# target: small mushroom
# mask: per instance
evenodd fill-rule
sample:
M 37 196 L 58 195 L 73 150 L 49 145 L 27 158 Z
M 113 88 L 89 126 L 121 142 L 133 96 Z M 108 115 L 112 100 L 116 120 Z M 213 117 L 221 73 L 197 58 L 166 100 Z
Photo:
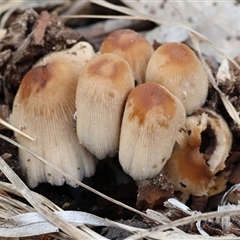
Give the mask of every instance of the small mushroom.
M 36 64 L 32 69 L 27 72 L 22 81 L 15 97 L 10 122 L 19 129 L 35 138 L 34 142 L 16 133 L 15 134 L 17 140 L 20 144 L 39 156 L 44 158 L 76 179 L 81 180 L 84 176 L 88 177 L 94 175 L 96 164 L 96 159 L 83 146 L 79 145 L 73 119 L 73 115 L 75 111 L 75 98 L 78 79 L 80 71 L 83 66 L 94 54 L 93 49 L 88 47 L 83 47 L 81 51 L 75 50 L 77 49 L 50 54 Z M 20 149 L 19 152 L 19 159 L 23 174 L 26 178 L 28 185 L 33 188 L 42 182 L 48 182 L 54 185 L 62 185 L 65 181 L 70 185 L 76 187 L 75 183 L 67 180 L 63 176 L 28 153 Z M 85 49 L 85 53 L 81 52 Z M 87 44 L 83 43 L 83 46 Z
M 122 58 L 116 55 L 110 53 L 106 53 L 93 57 L 85 66 L 82 71 L 78 82 L 76 99 L 77 119 L 77 131 L 79 142 L 89 150 L 94 155 L 99 159 L 103 159 L 108 156 L 112 157 L 116 155 L 119 147 L 119 140 L 121 121 L 125 102 L 129 93 L 134 87 L 134 78 L 129 64 Z
M 225 165 L 224 163 L 231 149 L 232 137 L 231 133 L 225 121 L 221 116 L 210 110 L 203 109 L 199 109 L 193 116 L 187 117 L 185 127 L 181 129 L 181 133 L 174 148 L 172 155 L 163 169 L 168 175 L 172 181 L 175 187 L 175 190 L 179 190 L 184 193 L 188 193 L 197 196 L 207 195 L 209 190 L 214 184 L 214 177 L 217 172 L 223 169 Z
M 100 53 L 113 53 L 125 59 L 129 64 L 133 72 L 134 77 L 138 84 L 144 83 L 145 79 L 145 74 L 148 62 L 150 58 L 154 51 L 153 48 L 147 40 L 143 36 L 136 32 L 132 30 L 128 29 L 120 29 L 122 30 L 117 30 L 108 35 L 103 42 L 100 48 Z
M 184 106 L 188 115 L 194 112 L 195 110 L 203 105 L 206 99 L 208 91 L 208 78 L 204 68 L 201 62 L 196 55 L 187 45 L 180 43 L 174 42 L 164 44 L 157 49 L 153 54 L 149 61 L 146 72 L 146 82 L 153 81 L 157 82 L 165 87 L 173 94 L 180 99 Z
M 160 172 L 170 156 L 179 130 L 184 124 L 186 115 L 185 110 L 181 102 L 164 87 L 159 84 L 152 82 L 139 85 L 131 92 L 127 100 L 123 117 L 120 137 L 119 156 L 119 160 L 123 170 L 135 180 L 142 180 L 154 177 Z

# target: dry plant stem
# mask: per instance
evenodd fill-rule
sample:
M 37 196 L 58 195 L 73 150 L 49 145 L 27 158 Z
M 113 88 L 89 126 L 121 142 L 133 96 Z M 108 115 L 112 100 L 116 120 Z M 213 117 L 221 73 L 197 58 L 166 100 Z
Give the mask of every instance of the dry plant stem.
M 231 210 L 213 211 L 215 212 L 203 213 L 198 215 L 190 216 L 183 218 L 170 222 L 167 224 L 152 228 L 143 233 L 136 234 L 134 235 L 124 239 L 125 240 L 136 240 L 141 239 L 148 236 L 151 232 L 153 233 L 161 232 L 167 230 L 171 228 L 180 226 L 192 223 L 200 220 L 204 220 L 217 217 L 233 216 L 238 215 L 240 214 L 240 207 L 237 209 Z
M 82 34 L 82 35 L 87 37 L 88 39 L 95 38 L 95 39 L 97 42 L 99 37 L 100 38 L 116 30 L 121 29 L 128 28 L 133 25 L 135 24 L 137 25 L 141 21 L 126 19 L 108 19 L 110 20 L 102 21 L 98 21 L 89 26 L 85 26 L 78 28 Z M 99 46 L 102 42 L 103 40 L 102 38 L 100 42 L 99 40 Z
M 36 140 L 25 133 L 14 127 L 2 119 L 0 117 L 0 124 L 1 124 L 10 129 L 13 130 L 13 131 L 18 133 L 32 141 Z
M 7 218 L 12 215 L 14 216 L 18 214 L 35 212 L 36 210 L 28 205 L 25 204 L 19 201 L 9 197 L 0 194 L 0 220 L 3 218 Z M 115 222 L 111 220 L 106 219 L 102 219 L 103 223 L 104 222 L 105 226 L 121 228 L 133 233 L 137 233 L 142 232 L 147 230 L 139 228 L 138 228 Z M 0 189 L 4 189 L 5 191 L 13 194 L 19 196 L 23 197 L 22 196 L 14 186 L 10 183 L 2 182 L 0 180 Z M 64 211 L 49 200 L 42 196 L 34 192 L 32 193 L 37 195 L 41 200 L 43 204 L 54 211 L 59 212 L 59 211 L 64 212 Z M 81 230 L 82 228 L 85 232 L 89 232 L 91 236 L 96 236 L 96 240 L 100 237 L 94 232 L 89 230 L 85 225 L 81 225 Z M 2 215 L 1 208 L 2 207 L 6 209 L 8 209 L 8 214 L 10 210 L 9 207 L 13 208 L 10 215 L 9 213 L 8 216 Z M 88 223 L 91 224 L 91 221 Z M 0 225 L 1 225 L 1 221 L 0 221 Z
M 171 222 L 171 220 L 162 213 L 160 212 L 155 211 L 151 209 L 147 209 L 146 211 L 148 214 L 148 215 L 152 216 L 157 219 L 159 219 L 159 222 L 164 222 L 164 224 L 167 224 Z M 171 228 L 176 232 L 178 232 L 180 234 L 188 234 L 178 228 L 176 227 Z
M 3 207 L 6 210 L 8 210 L 8 214 L 13 213 L 14 210 L 14 214 L 19 214 L 27 212 L 34 211 L 34 209 L 28 205 L 14 199 L 10 197 L 7 197 L 1 194 L 0 195 L 1 208 L 0 210 L 1 212 Z M 5 217 L 2 212 L 1 215 L 1 219 Z M 15 206 L 15 210 L 13 207 L 11 206 Z M 8 209 L 11 208 L 13 209 Z M 5 206 L 7 207 L 4 207 Z
M 12 5 L 2 17 L 1 21 L 0 22 L 0 28 L 4 28 L 4 25 L 5 27 L 7 21 L 13 12 L 17 9 L 17 5 L 16 4 L 13 8 Z
M 190 4 L 192 8 L 203 17 L 216 26 L 223 31 L 227 33 L 229 32 L 227 28 L 224 27 L 226 26 L 222 26 L 221 23 L 217 22 L 217 18 L 214 19 L 214 20 L 211 18 L 210 18 L 206 15 L 193 4 L 189 2 L 188 1 L 189 6 Z M 170 4 L 170 1 L 169 2 Z
M 156 222 L 160 222 L 159 221 L 152 217 L 148 216 L 148 215 L 123 203 L 107 196 L 108 195 L 103 194 L 100 192 L 77 180 L 72 177 L 46 160 L 38 156 L 19 144 L 7 137 L 1 134 L 0 133 L 0 138 L 1 138 L 23 150 L 27 152 L 35 157 L 55 170 L 59 173 L 66 177 L 68 179 L 69 179 L 79 185 L 105 199 L 127 209 L 140 215 L 145 218 L 150 219 Z M 1 167 L 1 163 L 0 165 Z
M 65 9 L 66 9 L 63 14 L 64 14 L 63 16 L 69 15 L 73 15 L 78 13 L 80 12 L 82 13 L 86 8 L 90 7 L 90 5 L 91 3 L 87 1 L 71 1 L 69 4 L 65 5 Z M 66 22 L 64 21 L 68 19 L 66 19 L 62 22 Z
M 104 7 L 115 10 L 116 11 L 122 12 L 122 13 L 148 20 L 153 22 L 157 24 L 162 24 L 176 26 L 183 28 L 194 34 L 196 36 L 203 41 L 209 44 L 209 45 L 220 53 L 231 62 L 235 65 L 238 70 L 240 70 L 240 66 L 231 58 L 224 53 L 219 46 L 218 46 L 214 43 L 198 32 L 188 26 L 185 25 L 177 22 L 170 21 L 146 14 L 140 13 L 126 7 L 118 6 L 115 5 L 107 2 L 103 0 L 88 0 L 91 2 Z
M 133 16 L 127 16 L 129 15 L 125 16 L 119 15 L 120 16 L 114 15 L 64 15 L 60 17 L 63 18 L 82 18 L 87 19 L 85 18 L 93 19 L 91 18 L 96 19 L 119 19 L 136 20 L 148 20 L 146 19 L 141 17 Z
M 43 196 L 35 192 L 30 191 L 34 194 L 39 198 L 44 205 L 49 206 L 47 207 L 53 211 L 63 211 L 62 209 L 50 201 L 50 200 Z M 9 193 L 11 193 L 17 196 L 23 197 L 24 196 L 20 193 L 19 193 L 18 189 L 16 189 L 11 183 L 1 182 L 0 180 L 0 189 L 1 189 Z M 28 204 L 27 206 L 26 204 L 25 206 L 29 208 Z
M 75 239 L 87 239 L 91 240 L 92 239 L 89 235 L 73 226 L 55 215 L 51 210 L 42 204 L 42 203 L 39 198 L 28 189 L 28 188 L 22 181 L 7 164 L 0 156 L 0 162 L 1 170 L 4 174 L 13 184 L 26 199 L 41 215 L 52 223 L 60 229 L 65 232 L 71 237 Z
M 99 236 L 101 236 L 89 228 L 84 225 L 81 225 L 81 229 L 85 232 L 92 236 L 96 239 L 99 239 Z M 105 240 L 109 240 L 107 238 L 103 237 L 100 239 Z
M 0 19 L 0 28 L 4 28 L 6 22 L 9 17 L 12 13 L 13 12 L 22 4 L 22 1 L 17 1 L 11 0 L 13 1 L 5 1 L 5 3 L 0 3 L 0 15 L 1 15 L 5 12 L 4 16 L 3 14 L 1 21 Z

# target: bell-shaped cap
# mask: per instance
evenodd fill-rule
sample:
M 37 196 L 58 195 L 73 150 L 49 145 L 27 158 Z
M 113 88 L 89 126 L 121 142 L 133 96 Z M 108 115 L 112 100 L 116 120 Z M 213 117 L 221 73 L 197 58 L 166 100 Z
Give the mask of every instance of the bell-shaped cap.
M 207 74 L 201 62 L 196 55 L 187 45 L 180 43 L 172 42 L 161 45 L 158 49 L 156 49 L 149 61 L 146 72 L 146 82 L 153 81 L 159 83 L 165 87 L 181 101 L 185 108 L 188 115 L 194 112 L 198 108 L 204 104 L 207 97 L 208 89 L 208 79 Z
M 128 97 L 124 112 L 121 130 L 119 152 L 119 160 L 123 170 L 135 180 L 142 180 L 154 177 L 160 172 L 170 156 L 179 130 L 184 125 L 185 119 L 185 110 L 181 102 L 164 87 L 159 84 L 153 82 L 149 82 L 140 85 L 133 90 Z
M 140 34 L 133 30 L 127 29 L 120 29 L 122 30 L 117 30 L 109 34 L 104 40 L 100 48 L 100 53 L 113 53 L 125 59 L 129 64 L 133 72 L 134 77 L 138 84 L 144 83 L 145 79 L 145 74 L 148 62 L 150 58 L 154 51 L 154 50 L 150 43 Z
M 103 159 L 108 156 L 112 157 L 116 155 L 119 147 L 119 141 L 120 129 L 124 106 L 128 95 L 134 87 L 134 78 L 130 66 L 123 58 L 111 53 L 104 53 L 93 58 L 86 64 L 81 72 L 78 83 L 76 97 L 77 123 L 77 131 L 79 142 L 89 150 L 94 155 L 99 159 Z

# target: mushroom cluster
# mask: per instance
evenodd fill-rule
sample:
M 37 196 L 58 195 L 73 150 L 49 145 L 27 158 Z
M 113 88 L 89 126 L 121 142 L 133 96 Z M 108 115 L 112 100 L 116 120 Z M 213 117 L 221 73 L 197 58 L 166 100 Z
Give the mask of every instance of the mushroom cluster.
M 206 99 L 208 91 L 208 78 L 201 62 L 194 53 L 187 45 L 180 43 L 168 43 L 164 44 L 154 51 L 152 47 L 144 37 L 132 30 L 126 29 L 113 32 L 104 40 L 98 53 L 94 53 L 92 47 L 86 43 L 79 43 L 70 50 L 51 54 L 39 62 L 24 76 L 15 99 L 11 119 L 11 123 L 29 135 L 34 136 L 36 140 L 32 142 L 16 133 L 17 141 L 35 153 L 46 159 L 77 179 L 81 180 L 84 176 L 88 177 L 93 175 L 95 171 L 97 160 L 115 156 L 119 151 L 119 161 L 124 171 L 137 181 L 156 177 L 163 169 L 173 181 L 176 190 L 186 191 L 196 195 L 206 194 L 209 188 L 214 185 L 214 175 L 224 167 L 224 162 L 231 147 L 231 134 L 225 121 L 217 114 L 209 110 L 196 110 L 202 107 Z M 28 181 L 29 187 L 34 187 L 41 182 L 48 182 L 54 185 L 60 185 L 66 182 L 74 187 L 73 184 L 25 152 L 19 149 L 19 157 L 23 173 Z M 200 190 L 194 193 L 191 189 L 194 184 L 201 185 Z M 73 115 L 76 110 L 76 129 L 74 128 Z M 182 177 L 182 172 L 187 175 Z M 134 86 L 135 80 L 138 86 Z

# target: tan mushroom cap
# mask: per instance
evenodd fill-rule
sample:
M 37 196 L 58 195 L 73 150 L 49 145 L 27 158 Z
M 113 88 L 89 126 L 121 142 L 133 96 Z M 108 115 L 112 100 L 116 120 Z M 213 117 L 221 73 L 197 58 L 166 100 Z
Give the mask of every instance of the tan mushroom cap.
M 28 72 L 24 77 L 14 100 L 13 109 L 10 121 L 13 125 L 36 139 L 35 141 L 31 141 L 18 134 L 15 134 L 18 142 L 25 147 L 39 156 L 44 158 L 76 179 L 81 180 L 85 176 L 91 176 L 95 173 L 96 159 L 86 149 L 79 145 L 73 119 L 73 115 L 75 111 L 75 97 L 79 71 L 83 65 L 81 61 L 78 65 L 76 59 L 76 54 L 59 52 L 55 53 L 40 61 L 43 65 L 38 64 Z M 23 174 L 25 175 L 27 182 L 30 187 L 35 187 L 42 182 L 48 182 L 54 185 L 62 185 L 67 179 L 31 155 L 22 150 L 19 150 L 19 159 Z M 77 186 L 72 182 L 66 181 L 72 186 Z M 83 55 L 84 62 L 86 60 Z
M 188 193 L 197 196 L 207 195 L 209 190 L 214 184 L 214 175 L 220 170 L 224 169 L 224 163 L 231 147 L 231 134 L 226 123 L 221 116 L 209 110 L 199 110 L 196 114 L 187 118 L 185 126 L 182 130 L 176 145 L 175 146 L 172 155 L 165 166 L 164 170 L 172 180 L 176 190 L 180 190 L 184 193 Z
M 132 30 L 128 29 L 120 29 L 122 30 L 117 30 L 109 34 L 104 40 L 100 48 L 100 53 L 113 53 L 125 59 L 129 64 L 133 72 L 134 77 L 136 81 L 140 84 L 145 81 L 145 74 L 148 62 L 150 58 L 154 51 L 152 46 L 150 44 L 143 36 L 136 32 Z
M 135 180 L 142 180 L 154 177 L 160 172 L 171 154 L 176 138 L 177 133 L 183 125 L 185 121 L 185 110 L 180 101 L 165 88 L 157 83 L 149 82 L 140 85 L 133 90 L 128 97 L 124 112 L 120 137 L 119 156 L 119 160 L 123 170 Z
M 95 57 L 85 65 L 80 75 L 77 90 L 76 102 L 77 116 L 77 132 L 80 144 L 84 146 L 94 155 L 99 159 L 103 159 L 108 156 L 112 157 L 116 155 L 119 147 L 119 140 L 121 121 L 125 102 L 129 93 L 134 87 L 134 78 L 129 64 L 122 58 L 116 55 L 110 53 L 106 53 Z
M 208 91 L 208 78 L 204 68 L 201 62 L 196 55 L 187 45 L 180 43 L 174 42 L 164 44 L 157 49 L 154 53 L 149 61 L 148 66 L 146 72 L 146 82 L 155 81 L 160 84 L 167 88 L 170 92 L 180 99 L 184 106 L 186 110 L 187 114 L 192 114 L 195 110 L 203 105 L 206 99 Z

